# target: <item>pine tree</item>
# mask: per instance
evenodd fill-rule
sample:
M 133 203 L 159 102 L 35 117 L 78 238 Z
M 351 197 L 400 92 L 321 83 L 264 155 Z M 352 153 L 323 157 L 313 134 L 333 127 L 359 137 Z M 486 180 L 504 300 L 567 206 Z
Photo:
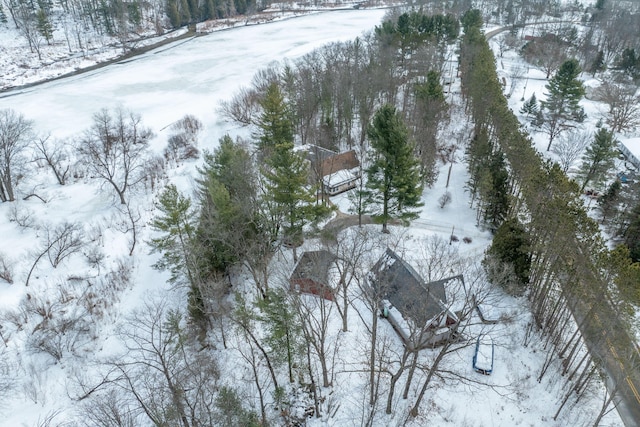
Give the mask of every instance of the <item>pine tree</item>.
M 613 169 L 615 160 L 618 154 L 618 143 L 620 142 L 615 139 L 614 134 L 603 127 L 598 130 L 591 145 L 586 149 L 582 159 L 583 160 L 578 175 L 582 181 L 581 192 L 585 189 L 588 184 L 592 183 L 594 187 L 599 187 L 606 178 L 608 173 Z
M 178 0 L 180 1 L 178 9 L 179 10 L 180 22 L 180 26 L 189 24 L 192 20 L 192 17 L 190 12 L 189 5 L 187 0 Z
M 293 250 L 294 261 L 298 261 L 296 249 L 303 241 L 303 229 L 306 224 L 315 222 L 328 213 L 327 208 L 316 203 L 316 188 L 309 186 L 309 178 L 308 165 L 302 154 L 294 151 L 293 143 L 280 143 L 271 150 L 271 156 L 266 160 L 267 165 L 263 170 L 263 175 L 267 178 L 265 197 L 267 203 L 273 206 L 273 215 L 282 220 L 282 230 L 284 237 L 284 241 L 292 246 Z
M 592 63 L 590 68 L 589 71 L 594 77 L 596 75 L 595 74 L 606 70 L 607 66 L 606 68 L 604 53 L 601 49 L 597 54 L 596 57 Z
M 421 207 L 422 181 L 419 162 L 415 157 L 413 146 L 408 139 L 408 131 L 401 118 L 394 107 L 388 104 L 378 110 L 368 131 L 368 135 L 372 150 L 372 159 L 371 164 L 367 171 L 368 180 L 367 185 L 372 202 L 379 208 L 373 219 L 382 224 L 382 231 L 388 233 L 387 224 L 393 218 L 408 221 L 416 218 L 418 214 L 415 208 Z
M 545 129 L 550 137 L 547 151 L 549 151 L 555 137 L 567 128 L 571 126 L 570 122 L 580 122 L 584 120 L 584 109 L 578 104 L 586 92 L 582 83 L 578 78 L 581 70 L 577 60 L 571 59 L 563 63 L 559 69 L 546 86 L 547 92 L 547 100 L 543 102 L 543 107 L 545 111 L 544 123 Z
M 303 225 L 315 222 L 328 213 L 328 208 L 316 203 L 316 188 L 309 185 L 309 176 L 308 165 L 304 156 L 294 150 L 293 133 L 293 125 L 288 107 L 280 90 L 276 83 L 272 83 L 268 88 L 264 98 L 261 103 L 263 110 L 258 122 L 259 131 L 256 135 L 258 139 L 258 147 L 266 165 L 263 170 L 263 174 L 267 180 L 265 192 L 265 202 L 273 207 L 272 216 L 282 219 L 283 225 L 284 240 L 293 247 L 293 259 L 297 261 L 296 247 L 303 242 Z
M 432 70 L 427 73 L 427 78 L 426 82 L 417 84 L 415 89 L 416 93 L 416 109 L 420 116 L 421 126 L 415 131 L 421 135 L 417 142 L 416 150 L 421 162 L 421 173 L 426 182 L 431 176 L 432 178 L 436 157 L 435 155 L 438 147 L 437 140 L 438 132 L 442 122 L 448 118 L 448 107 L 440 80 L 440 73 Z
M 487 134 L 486 129 L 483 128 L 479 133 L 474 136 L 467 148 L 466 154 L 469 173 L 469 179 L 466 184 L 471 193 L 472 203 L 480 191 L 481 184 L 484 180 L 484 177 L 489 174 L 489 160 L 491 156 L 492 147 Z
M 302 338 L 302 328 L 300 324 L 300 319 L 288 298 L 287 292 L 282 287 L 268 292 L 266 297 L 258 302 L 258 307 L 260 311 L 259 319 L 264 323 L 267 334 L 265 338 L 265 343 L 270 347 L 273 354 L 273 361 L 287 364 L 290 382 L 294 383 L 294 368 L 297 364 L 297 359 L 301 353 L 303 347 L 301 342 Z
M 180 14 L 178 8 L 177 0 L 167 0 L 166 5 L 166 13 L 173 28 L 177 28 L 181 26 Z
M 530 244 L 531 246 L 530 238 L 524 227 L 515 219 L 511 219 L 504 222 L 497 230 L 493 238 L 492 244 L 487 253 L 500 262 L 505 263 L 511 266 L 520 286 L 511 290 L 520 293 L 529 281 L 529 276 L 531 265 Z M 491 264 L 488 260 L 484 262 L 486 268 L 490 269 L 489 274 L 491 277 L 492 269 L 497 267 Z M 498 284 L 509 286 L 507 282 Z M 502 277 L 494 277 L 494 279 L 505 279 Z
M 149 242 L 153 252 L 158 252 L 163 256 L 154 264 L 154 268 L 171 272 L 169 283 L 178 284 L 186 282 L 192 285 L 196 284 L 198 279 L 193 263 L 192 244 L 195 234 L 196 226 L 194 220 L 194 213 L 191 207 L 191 200 L 179 193 L 175 185 L 168 185 L 161 194 L 156 205 L 159 213 L 153 220 L 151 225 L 153 230 L 162 233 L 160 237 L 154 238 Z
M 622 53 L 618 62 L 618 67 L 625 72 L 635 79 L 640 78 L 640 57 L 636 53 L 635 49 L 631 47 L 623 49 L 625 50 Z
M 619 202 L 622 185 L 619 179 L 614 180 L 605 193 L 598 199 L 598 203 L 602 214 L 601 223 L 603 223 L 609 218 L 617 212 L 617 207 Z
M 526 115 L 531 119 L 535 118 L 539 111 L 539 107 L 537 99 L 535 93 L 525 102 L 520 110 L 520 113 Z
M 208 274 L 225 273 L 232 264 L 245 258 L 251 240 L 264 238 L 260 233 L 259 216 L 257 202 L 257 179 L 250 153 L 240 144 L 235 142 L 227 135 L 219 140 L 219 145 L 213 153 L 204 153 L 204 167 L 199 169 L 200 177 L 198 181 L 200 205 L 201 206 L 198 239 L 202 248 L 201 259 L 206 262 L 206 270 Z
M 635 262 L 640 262 L 640 204 L 637 204 L 628 215 L 630 219 L 629 223 L 622 235 L 624 239 L 624 243 L 629 249 L 631 259 Z
M 286 103 L 283 94 L 275 81 L 269 85 L 263 99 L 259 102 L 263 111 L 259 118 L 258 123 L 259 131 L 255 136 L 258 140 L 258 149 L 263 158 L 269 157 L 273 149 L 277 146 L 294 142 L 293 127 L 290 111 Z
M 8 21 L 7 16 L 4 10 L 2 3 L 0 1 L 0 23 L 6 24 Z
M 484 207 L 484 219 L 494 231 L 498 228 L 506 218 L 509 208 L 509 191 L 508 186 L 509 174 L 506 168 L 506 162 L 502 153 L 496 152 L 491 157 L 488 174 L 488 179 L 483 192 L 482 196 Z
M 47 15 L 43 9 L 38 9 L 36 16 L 37 20 L 37 29 L 46 40 L 49 45 L 53 37 L 53 28 L 51 24 Z
M 625 244 L 621 244 L 606 253 L 604 269 L 611 271 L 613 276 L 613 282 L 615 283 L 617 292 L 612 295 L 617 307 L 622 309 L 629 315 L 633 316 L 635 313 L 632 303 L 636 305 L 640 304 L 640 263 L 636 262 L 632 259 L 631 252 Z

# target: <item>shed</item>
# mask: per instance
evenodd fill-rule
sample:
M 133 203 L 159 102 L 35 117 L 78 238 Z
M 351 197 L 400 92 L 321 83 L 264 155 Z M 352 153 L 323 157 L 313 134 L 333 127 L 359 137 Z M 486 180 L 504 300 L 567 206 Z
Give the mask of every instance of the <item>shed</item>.
M 328 300 L 334 301 L 334 292 L 333 288 L 329 283 L 329 270 L 336 259 L 335 255 L 326 250 L 321 250 L 317 251 L 309 251 L 302 254 L 292 273 L 289 281 L 291 290 L 297 292 L 303 292 L 319 296 Z

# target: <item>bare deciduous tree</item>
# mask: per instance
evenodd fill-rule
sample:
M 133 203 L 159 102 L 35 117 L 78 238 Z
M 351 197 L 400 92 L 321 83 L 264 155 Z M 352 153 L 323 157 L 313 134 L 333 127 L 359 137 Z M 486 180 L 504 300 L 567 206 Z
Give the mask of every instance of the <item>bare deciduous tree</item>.
M 23 169 L 25 160 L 25 151 L 32 138 L 32 129 L 33 125 L 31 121 L 25 119 L 23 115 L 18 113 L 11 109 L 0 110 L 0 202 L 15 201 L 15 186 L 18 182 L 21 170 Z
M 623 85 L 610 82 L 606 82 L 596 90 L 596 94 L 597 98 L 608 105 L 609 109 L 607 113 L 603 114 L 607 124 L 613 132 L 632 131 L 640 124 L 640 93 L 636 94 L 638 88 L 633 85 Z
M 41 258 L 47 254 L 51 264 L 55 268 L 66 258 L 71 255 L 80 251 L 84 243 L 84 239 L 83 235 L 84 231 L 80 225 L 76 223 L 68 223 L 66 222 L 54 227 L 50 225 L 45 226 L 45 231 L 41 248 L 37 252 L 33 263 L 30 269 L 25 282 L 25 286 L 28 286 L 32 274 Z
M 125 111 L 122 107 L 118 107 L 112 112 L 104 108 L 93 116 L 93 125 L 84 134 L 77 145 L 78 151 L 90 173 L 99 178 L 114 189 L 118 196 L 121 204 L 126 204 L 125 193 L 146 178 L 145 155 L 149 141 L 153 136 L 152 131 L 142 125 L 141 116 L 129 111 Z
M 138 241 L 139 234 L 139 230 L 141 226 L 142 215 L 138 206 L 132 206 L 132 201 L 128 201 L 125 205 L 118 209 L 121 218 L 115 220 L 116 228 L 124 234 L 131 233 L 130 238 L 129 256 L 132 256 Z
M 324 298 L 301 293 L 294 300 L 295 307 L 301 320 L 303 333 L 305 339 L 312 349 L 316 356 L 321 368 L 322 382 L 323 387 L 327 387 L 331 386 L 333 379 L 332 353 L 337 349 L 338 345 L 334 337 L 331 332 L 331 322 L 333 303 Z
M 65 259 L 71 255 L 80 251 L 84 244 L 84 231 L 81 225 L 74 223 L 66 223 L 66 222 L 53 228 L 50 225 L 45 227 L 45 236 L 46 241 L 45 246 L 49 248 L 47 254 L 51 264 L 55 269 Z
M 259 102 L 260 96 L 257 90 L 250 88 L 241 88 L 237 94 L 229 101 L 221 103 L 220 108 L 221 114 L 228 119 L 244 126 L 248 126 L 254 124 L 260 110 Z
M 196 355 L 191 347 L 184 323 L 184 318 L 179 311 L 172 309 L 166 297 L 145 302 L 142 308 L 133 312 L 118 329 L 118 336 L 127 351 L 119 357 L 107 362 L 111 376 L 107 384 L 123 391 L 130 405 L 155 425 L 167 425 L 185 427 L 193 427 L 203 425 L 215 425 L 214 408 L 213 404 L 219 373 L 215 360 L 205 352 L 201 352 Z
M 65 141 L 61 141 L 57 140 L 51 141 L 49 136 L 43 137 L 37 139 L 34 145 L 36 150 L 35 160 L 39 162 L 43 162 L 51 169 L 60 185 L 65 185 L 70 173 L 71 164 L 69 151 L 70 145 Z
M 558 158 L 558 162 L 563 172 L 567 173 L 575 162 L 580 158 L 585 149 L 591 141 L 592 136 L 589 132 L 585 132 L 577 130 L 573 130 L 561 136 L 557 142 L 552 146 L 551 150 Z
M 552 34 L 546 34 L 532 41 L 523 47 L 522 52 L 525 60 L 545 72 L 547 80 L 554 73 L 567 58 L 567 46 L 556 36 Z
M 82 405 L 81 414 L 80 416 L 84 425 L 95 427 L 134 427 L 138 425 L 135 414 L 129 401 L 120 393 L 116 389 L 112 389 L 107 392 L 89 401 Z

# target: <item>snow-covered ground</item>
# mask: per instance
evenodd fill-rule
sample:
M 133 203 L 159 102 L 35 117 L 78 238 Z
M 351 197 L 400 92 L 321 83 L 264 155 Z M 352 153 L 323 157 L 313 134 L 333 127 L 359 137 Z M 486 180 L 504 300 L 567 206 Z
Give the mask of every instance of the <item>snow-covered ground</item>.
M 74 180 L 65 187 L 58 186 L 43 167 L 21 187 L 23 192 L 36 191 L 47 203 L 33 197 L 25 201 L 0 204 L 0 250 L 15 263 L 14 284 L 0 284 L 0 301 L 4 311 L 16 306 L 20 300 L 53 297 L 62 293 L 71 273 L 99 277 L 100 270 L 114 269 L 118 262 L 132 267 L 132 279 L 125 289 L 97 288 L 101 292 L 113 292 L 114 298 L 94 328 L 95 339 L 87 344 L 85 356 L 57 361 L 46 354 L 29 351 L 21 340 L 29 336 L 25 330 L 9 327 L 0 330 L 6 343 L 3 351 L 16 385 L 0 405 L 0 427 L 31 426 L 58 410 L 57 422 L 74 416 L 74 404 L 69 394 L 70 379 L 85 371 L 95 358 L 115 352 L 111 331 L 127 311 L 139 305 L 145 295 L 166 291 L 167 275 L 150 268 L 155 259 L 144 242 L 151 232 L 145 228 L 133 257 L 128 257 L 128 237 L 114 227 L 113 217 L 119 215 L 111 198 L 89 178 Z M 12 108 L 34 121 L 38 132 L 57 138 L 72 138 L 91 125 L 91 115 L 100 109 L 120 105 L 142 114 L 143 120 L 157 135 L 151 144 L 158 153 L 166 143 L 166 127 L 186 114 L 193 114 L 206 125 L 199 148 L 213 149 L 222 135 L 247 132 L 222 121 L 216 106 L 250 81 L 254 73 L 272 61 L 295 58 L 326 42 L 351 39 L 380 22 L 384 10 L 330 12 L 266 25 L 244 27 L 182 42 L 82 75 L 0 95 L 0 108 Z M 499 307 L 512 321 L 482 327 L 482 332 L 490 332 L 496 344 L 494 372 L 489 378 L 471 372 L 472 345 L 449 357 L 446 367 L 479 379 L 477 384 L 440 383 L 428 391 L 420 416 L 412 425 L 497 426 L 557 426 L 590 424 L 599 402 L 587 397 L 571 412 L 566 408 L 558 421 L 551 420 L 562 396 L 555 363 L 541 384 L 536 381 L 545 356 L 536 334 L 527 347 L 523 345 L 529 317 L 525 300 L 501 296 Z M 399 246 L 407 260 L 414 264 L 420 262 L 419 246 L 427 236 L 439 236 L 448 241 L 452 233 L 459 238 L 454 244 L 463 256 L 480 256 L 490 241 L 490 233 L 476 228 L 476 218 L 464 188 L 467 178 L 461 150 L 452 170 L 449 187 L 445 189 L 448 165 L 442 165 L 437 183 L 423 194 L 425 204 L 420 217 L 410 228 L 392 227 L 391 241 Z M 360 426 L 367 396 L 362 368 L 366 336 L 364 327 L 353 312 L 350 331 L 340 336 L 340 359 L 336 364 L 336 378 L 332 390 L 324 390 L 335 411 L 333 417 L 309 420 L 309 426 Z M 101 266 L 87 264 L 83 257 L 72 258 L 54 270 L 45 259 L 35 268 L 28 287 L 23 286 L 34 258 L 33 251 L 42 237 L 43 230 L 17 225 L 23 223 L 57 224 L 66 221 L 82 223 L 105 259 Z M 188 163 L 171 170 L 168 179 L 188 192 L 195 175 L 195 163 Z M 407 402 L 395 399 L 396 418 L 380 416 L 374 425 L 401 425 Z M 153 216 L 152 198 L 140 197 L 139 206 L 145 223 Z M 388 324 L 382 320 L 380 336 L 386 336 L 396 351 L 402 347 Z M 441 209 L 437 201 L 445 191 L 451 192 L 452 202 Z M 621 426 L 614 410 L 601 425 Z M 233 360 L 222 361 L 231 376 L 239 375 Z M 277 261 L 292 269 L 291 254 L 287 251 Z M 342 195 L 333 200 L 346 213 L 349 201 Z M 422 356 L 427 363 L 434 353 L 426 349 Z M 416 384 L 423 378 L 417 373 Z

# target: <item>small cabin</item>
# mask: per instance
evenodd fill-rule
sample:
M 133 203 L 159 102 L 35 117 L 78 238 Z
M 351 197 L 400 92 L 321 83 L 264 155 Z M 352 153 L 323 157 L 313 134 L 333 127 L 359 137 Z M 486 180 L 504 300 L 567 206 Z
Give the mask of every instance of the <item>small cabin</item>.
M 315 295 L 333 301 L 334 299 L 334 289 L 329 283 L 329 271 L 336 259 L 335 255 L 328 251 L 324 250 L 304 252 L 298 261 L 289 279 L 291 292 L 304 293 Z
M 311 164 L 311 168 L 312 176 L 316 182 L 321 183 L 323 193 L 332 196 L 345 192 L 356 187 L 361 177 L 360 167 L 360 163 L 355 150 L 339 153 L 314 145 L 310 145 L 308 149 L 308 157 Z

